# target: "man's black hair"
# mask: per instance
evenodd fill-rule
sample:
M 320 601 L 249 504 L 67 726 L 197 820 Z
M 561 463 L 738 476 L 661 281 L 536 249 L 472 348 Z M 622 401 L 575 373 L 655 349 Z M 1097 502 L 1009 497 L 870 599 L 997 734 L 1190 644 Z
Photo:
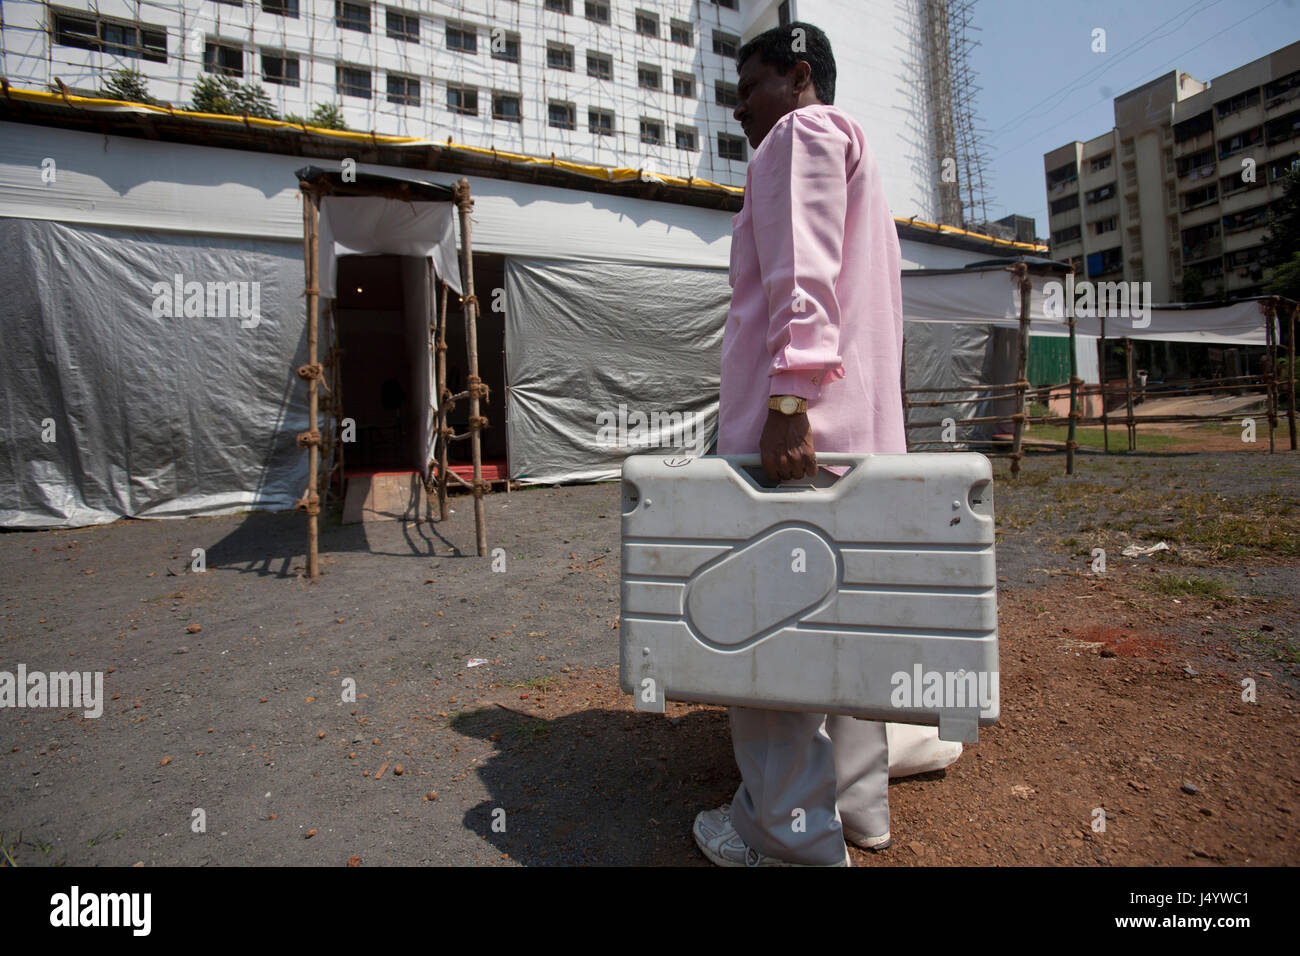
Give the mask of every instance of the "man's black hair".
M 736 64 L 738 73 L 750 55 L 758 54 L 761 61 L 773 66 L 782 77 L 800 61 L 807 61 L 811 68 L 811 78 L 818 98 L 823 104 L 832 105 L 835 99 L 836 67 L 829 40 L 820 29 L 808 23 L 797 21 L 763 32 L 743 45 L 737 53 Z

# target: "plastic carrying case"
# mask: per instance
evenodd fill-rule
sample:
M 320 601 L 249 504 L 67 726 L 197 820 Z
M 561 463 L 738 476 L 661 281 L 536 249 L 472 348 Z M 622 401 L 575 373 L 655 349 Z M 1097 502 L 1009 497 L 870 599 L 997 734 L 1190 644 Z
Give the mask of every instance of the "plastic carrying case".
M 757 456 L 692 456 L 630 455 L 622 468 L 620 684 L 638 709 L 661 712 L 668 700 L 847 715 L 888 722 L 937 725 L 944 740 L 976 741 L 979 726 L 995 723 L 999 716 L 995 547 L 991 463 L 979 453 L 817 454 L 818 465 L 850 465 L 841 477 L 820 466 L 816 477 L 771 485 Z

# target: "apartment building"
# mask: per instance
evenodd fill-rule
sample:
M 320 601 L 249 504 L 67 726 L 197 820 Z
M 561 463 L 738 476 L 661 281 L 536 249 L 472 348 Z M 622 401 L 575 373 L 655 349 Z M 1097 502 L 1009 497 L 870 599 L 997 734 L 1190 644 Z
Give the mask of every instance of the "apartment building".
M 1185 73 L 1172 72 L 1114 99 L 1115 127 L 1092 140 L 1067 144 L 1044 155 L 1052 257 L 1074 263 L 1078 275 L 1105 281 L 1149 281 L 1155 301 L 1183 301 L 1260 295 L 1271 273 L 1264 265 L 1267 210 L 1282 197 L 1280 178 L 1300 159 L 1300 45 L 1299 41 L 1203 84 Z

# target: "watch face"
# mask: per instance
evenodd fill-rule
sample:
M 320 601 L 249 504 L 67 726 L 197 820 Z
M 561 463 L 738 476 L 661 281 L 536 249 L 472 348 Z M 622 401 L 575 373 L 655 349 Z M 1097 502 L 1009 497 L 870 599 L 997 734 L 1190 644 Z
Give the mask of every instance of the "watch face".
M 797 399 L 788 396 L 781 399 L 781 410 L 786 414 L 792 414 L 797 409 L 798 405 Z

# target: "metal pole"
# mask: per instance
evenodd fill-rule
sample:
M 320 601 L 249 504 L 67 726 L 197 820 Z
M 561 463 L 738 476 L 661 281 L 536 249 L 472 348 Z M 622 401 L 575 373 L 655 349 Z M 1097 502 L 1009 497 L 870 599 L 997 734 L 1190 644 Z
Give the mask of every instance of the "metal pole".
M 1134 420 L 1133 386 L 1134 380 L 1134 361 L 1132 340 L 1124 336 L 1123 341 L 1125 350 L 1126 370 L 1126 381 L 1125 385 L 1127 416 L 1126 426 L 1128 451 L 1136 451 L 1136 427 Z

